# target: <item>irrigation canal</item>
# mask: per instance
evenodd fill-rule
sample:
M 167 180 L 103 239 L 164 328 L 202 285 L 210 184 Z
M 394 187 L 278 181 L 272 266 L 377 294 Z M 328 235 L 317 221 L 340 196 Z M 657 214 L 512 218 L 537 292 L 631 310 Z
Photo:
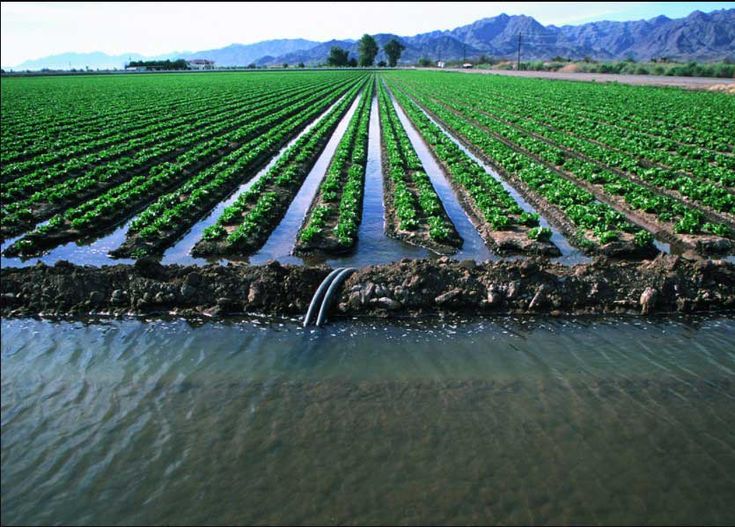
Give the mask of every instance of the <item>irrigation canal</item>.
M 2 524 L 383 524 L 638 524 L 735 524 L 735 416 L 733 320 L 725 318 L 637 318 L 456 320 L 379 323 L 351 320 L 304 331 L 297 320 L 193 323 L 182 320 L 126 320 L 58 322 L 34 319 L 2 320 Z

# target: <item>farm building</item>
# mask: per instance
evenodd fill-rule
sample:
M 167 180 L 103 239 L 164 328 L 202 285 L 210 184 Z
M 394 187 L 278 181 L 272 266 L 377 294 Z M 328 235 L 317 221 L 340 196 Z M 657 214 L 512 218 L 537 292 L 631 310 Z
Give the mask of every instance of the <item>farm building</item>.
M 209 60 L 205 59 L 195 59 L 187 61 L 189 69 L 199 70 L 214 69 L 214 61 Z

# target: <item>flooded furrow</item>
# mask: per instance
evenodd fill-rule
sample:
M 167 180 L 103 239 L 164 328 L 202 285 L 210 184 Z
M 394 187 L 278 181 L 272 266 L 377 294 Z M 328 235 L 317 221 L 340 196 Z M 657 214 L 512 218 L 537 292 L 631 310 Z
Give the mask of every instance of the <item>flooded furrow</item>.
M 283 263 L 289 263 L 300 264 L 304 260 L 292 254 L 295 245 L 298 232 L 304 221 L 307 212 L 315 197 L 329 165 L 340 142 L 361 100 L 362 94 L 359 93 L 333 133 L 323 151 L 305 179 L 289 206 L 284 216 L 261 249 L 256 252 L 248 258 L 248 263 L 257 265 L 273 259 Z
M 360 266 L 368 264 L 384 264 L 404 258 L 409 258 L 413 259 L 429 257 L 434 254 L 423 248 L 411 245 L 389 237 L 385 235 L 386 212 L 384 202 L 384 192 L 381 153 L 381 135 L 377 97 L 373 97 L 369 127 L 368 148 L 363 199 L 362 219 L 358 232 L 358 239 L 354 255 L 346 258 L 335 259 L 333 264 Z
M 438 122 L 422 108 L 418 106 L 425 116 L 430 120 L 470 158 L 483 168 L 486 172 L 502 185 L 503 187 L 516 202 L 522 210 L 526 212 L 539 214 L 539 222 L 541 226 L 549 228 L 552 232 L 551 241 L 558 247 L 562 254 L 561 257 L 553 258 L 550 260 L 569 265 L 589 262 L 590 258 L 585 255 L 578 249 L 571 245 L 564 235 L 547 221 L 543 214 L 540 214 L 532 205 L 527 202 L 519 192 L 502 178 L 494 169 L 473 153 L 460 141 L 440 123 Z
M 236 201 L 239 196 L 247 191 L 271 169 L 286 150 L 318 124 L 324 116 L 343 100 L 343 95 L 317 118 L 310 123 L 295 137 L 284 146 L 268 163 L 265 167 L 258 171 L 256 175 L 238 187 L 228 198 L 221 202 L 203 219 L 198 222 L 177 242 L 166 250 L 162 259 L 162 264 L 203 265 L 212 262 L 226 262 L 226 260 L 210 259 L 191 256 L 191 251 L 195 244 L 200 240 L 205 229 L 214 224 L 226 208 Z
M 94 239 L 83 239 L 73 240 L 54 248 L 42 255 L 24 260 L 18 257 L 10 257 L 2 256 L 2 267 L 24 267 L 43 263 L 47 265 L 53 265 L 59 261 L 67 261 L 79 265 L 91 265 L 95 266 L 112 265 L 120 263 L 134 263 L 133 259 L 126 258 L 114 259 L 109 256 L 108 252 L 116 248 L 124 241 L 126 232 L 137 214 L 107 234 Z M 26 235 L 22 234 L 14 238 L 6 240 L 0 247 L 0 253 Z M 38 224 L 36 228 L 50 221 L 48 220 Z
M 423 139 L 395 100 L 393 94 L 389 92 L 391 101 L 404 128 L 419 158 L 451 221 L 464 241 L 463 245 L 451 258 L 460 259 L 473 259 L 478 261 L 497 260 L 500 258 L 490 250 L 485 243 L 464 209 L 460 204 L 456 195 L 444 172 L 432 155 Z
M 436 256 L 426 249 L 408 244 L 385 235 L 385 210 L 383 196 L 383 179 L 381 155 L 381 142 L 377 98 L 373 98 L 370 116 L 368 146 L 363 197 L 362 219 L 358 231 L 358 239 L 354 252 L 350 254 L 330 257 L 315 255 L 301 257 L 291 256 L 292 260 L 312 265 L 325 263 L 333 267 L 344 266 L 362 267 L 367 265 L 386 264 L 405 258 L 415 259 L 424 258 L 432 258 Z

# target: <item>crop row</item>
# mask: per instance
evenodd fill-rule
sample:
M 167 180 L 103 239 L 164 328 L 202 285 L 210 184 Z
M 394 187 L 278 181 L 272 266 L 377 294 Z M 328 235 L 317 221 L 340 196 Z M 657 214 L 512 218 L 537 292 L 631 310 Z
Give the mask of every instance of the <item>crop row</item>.
M 73 140 L 66 143 L 41 143 L 38 148 L 39 154 L 24 161 L 13 163 L 4 163 L 2 169 L 2 180 L 6 183 L 37 169 L 43 169 L 44 181 L 51 181 L 53 173 L 67 175 L 87 169 L 93 164 L 107 162 L 113 158 L 127 154 L 135 149 L 146 146 L 149 142 L 149 136 L 160 131 L 165 131 L 175 135 L 186 127 L 197 123 L 201 120 L 211 120 L 219 115 L 228 115 L 245 108 L 249 110 L 288 96 L 292 93 L 308 91 L 309 86 L 288 89 L 262 90 L 253 90 L 244 96 L 234 94 L 227 97 L 213 97 L 191 101 L 172 110 L 162 116 L 149 111 L 146 118 L 138 119 L 132 123 L 118 121 L 109 124 L 102 134 L 98 130 L 78 131 Z M 17 185 L 6 185 L 6 193 L 12 199 L 13 191 L 26 194 L 30 188 L 21 188 L 16 189 Z
M 327 252 L 346 252 L 355 246 L 361 215 L 365 169 L 367 157 L 368 133 L 374 86 L 372 81 L 363 93 L 359 107 L 352 117 L 344 134 L 339 143 L 297 238 L 296 249 L 301 252 L 318 249 Z
M 483 110 L 521 126 L 535 122 L 553 131 L 562 132 L 569 137 L 590 141 L 614 151 L 607 161 L 627 170 L 639 170 L 647 165 L 656 173 L 679 171 L 687 172 L 693 177 L 729 187 L 735 187 L 735 156 L 709 151 L 696 146 L 677 143 L 671 139 L 643 134 L 639 129 L 623 128 L 585 116 L 580 109 L 557 109 L 546 99 L 531 99 L 505 93 L 501 96 L 488 97 L 486 93 L 472 88 L 462 86 L 455 94 L 460 93 L 465 101 L 481 102 Z M 452 85 L 447 83 L 447 89 Z
M 455 101 L 445 103 L 455 111 L 470 119 L 481 128 L 508 142 L 520 152 L 534 156 L 538 161 L 558 170 L 576 183 L 583 181 L 598 186 L 601 192 L 595 196 L 607 201 L 607 194 L 623 197 L 629 209 L 654 214 L 660 222 L 675 224 L 669 229 L 678 234 L 699 234 L 710 233 L 719 236 L 731 236 L 726 225 L 707 221 L 701 212 L 667 196 L 660 195 L 650 189 L 596 163 L 574 156 L 567 156 L 568 152 L 551 143 L 526 134 L 500 121 L 486 116 L 476 109 L 471 110 Z
M 379 101 L 381 132 L 383 151 L 384 176 L 387 189 L 385 194 L 389 217 L 395 216 L 395 220 L 388 227 L 392 230 L 390 234 L 414 243 L 447 252 L 452 252 L 462 245 L 463 241 L 448 217 L 438 196 L 399 119 L 390 96 L 384 85 L 379 83 Z
M 55 216 L 48 223 L 14 244 L 9 251 L 29 255 L 85 233 L 94 233 L 118 223 L 171 188 L 187 181 L 183 187 L 162 197 L 133 222 L 133 229 L 155 222 L 160 226 L 173 227 L 173 218 L 184 210 L 193 210 L 198 202 L 191 194 L 202 198 L 197 187 L 213 179 L 219 184 L 232 181 L 233 173 L 226 177 L 221 173 L 233 167 L 241 168 L 250 163 L 253 167 L 303 126 L 331 101 L 343 93 L 346 88 L 340 88 L 327 96 L 320 91 L 307 98 L 295 101 L 288 107 L 274 113 L 265 112 L 255 121 L 237 128 L 225 135 L 212 138 L 179 155 L 174 161 L 155 166 L 146 174 L 136 176 L 95 198 Z M 203 195 L 216 195 L 220 188 L 216 187 Z M 181 199 L 187 195 L 194 206 Z M 171 207 L 165 205 L 167 197 Z
M 19 149 L 59 145 L 63 146 L 74 142 L 78 133 L 105 133 L 110 126 L 122 122 L 134 123 L 142 118 L 155 117 L 161 118 L 209 99 L 239 97 L 251 90 L 261 91 L 266 86 L 273 86 L 273 74 L 223 75 L 213 74 L 205 78 L 190 75 L 166 76 L 89 77 L 85 78 L 2 78 L 3 145 L 2 164 L 15 160 L 9 158 L 16 144 Z M 279 76 L 277 86 L 290 86 L 295 88 L 306 83 L 328 79 L 330 74 L 303 73 L 289 77 Z M 331 83 L 339 79 L 332 72 Z
M 229 132 L 243 127 L 257 119 L 277 113 L 281 118 L 303 110 L 315 100 L 345 86 L 345 82 L 334 86 L 326 86 L 306 98 L 301 94 L 281 100 L 274 101 L 267 105 L 250 110 L 214 124 L 210 124 L 182 135 L 163 145 L 156 145 L 138 152 L 133 157 L 125 157 L 107 164 L 96 167 L 83 175 L 45 188 L 32 194 L 29 198 L 4 206 L 2 222 L 3 234 L 14 233 L 22 230 L 24 226 L 48 217 L 61 210 L 82 202 L 147 170 L 156 164 L 172 158 L 179 152 L 184 152 L 202 141 L 219 137 Z M 347 85 L 355 81 L 349 80 Z
M 32 193 L 57 182 L 62 182 L 73 176 L 110 163 L 120 158 L 128 157 L 142 149 L 152 146 L 163 147 L 168 141 L 176 139 L 186 133 L 222 122 L 231 121 L 237 118 L 250 115 L 255 110 L 285 101 L 288 102 L 308 91 L 302 90 L 289 97 L 281 97 L 280 94 L 271 95 L 267 92 L 262 92 L 242 98 L 234 105 L 213 110 L 205 104 L 193 113 L 159 123 L 154 123 L 146 127 L 144 133 L 139 133 L 134 137 L 104 149 L 80 156 L 52 166 L 39 165 L 34 167 L 34 171 L 11 181 L 4 186 L 4 198 L 7 203 L 22 199 Z
M 394 96 L 429 147 L 432 153 L 448 175 L 453 187 L 457 190 L 470 216 L 474 217 L 487 244 L 492 246 L 498 251 L 558 254 L 558 249 L 548 242 L 552 234 L 550 229 L 539 226 L 539 214 L 524 211 L 498 180 L 467 154 L 401 90 L 393 89 Z M 496 231 L 506 231 L 501 235 Z
M 346 96 L 329 111 L 316 125 L 306 132 L 280 156 L 274 165 L 230 205 L 223 212 L 214 225 L 206 229 L 201 240 L 194 246 L 193 255 L 224 255 L 231 254 L 244 255 L 249 254 L 261 247 L 285 213 L 301 185 L 326 145 L 330 136 L 354 101 L 359 90 L 365 86 L 364 82 L 351 89 Z
M 622 87 L 611 90 L 614 95 L 616 90 L 622 92 L 615 98 L 606 90 L 593 90 L 588 87 L 584 95 L 573 96 L 569 87 L 552 87 L 543 99 L 554 99 L 554 104 L 544 106 L 548 110 L 555 110 L 553 114 L 573 115 L 590 124 L 613 129 L 618 133 L 645 141 L 653 140 L 657 146 L 670 152 L 721 163 L 728 163 L 727 159 L 732 159 L 733 145 L 733 135 L 724 122 L 718 126 L 722 113 L 735 110 L 727 97 L 720 94 L 684 93 L 685 101 L 665 108 L 663 102 L 681 95 L 675 90 L 662 91 L 657 88 L 633 88 L 634 92 L 642 89 L 640 96 L 631 98 L 631 87 Z M 540 98 L 537 92 L 524 94 L 514 90 L 492 93 L 492 97 L 504 102 L 509 99 L 530 107 L 540 104 Z M 544 117 L 552 117 L 550 112 Z
M 64 133 L 56 133 L 42 128 L 25 131 L 17 130 L 14 136 L 8 138 L 2 156 L 2 181 L 8 181 L 28 167 L 42 163 L 49 164 L 63 159 L 66 153 L 79 155 L 80 151 L 73 148 L 89 147 L 90 143 L 113 143 L 115 137 L 127 131 L 132 133 L 139 129 L 143 129 L 152 123 L 165 121 L 171 118 L 191 112 L 199 107 L 205 108 L 215 104 L 231 104 L 238 101 L 238 94 L 232 93 L 193 94 L 193 101 L 182 95 L 180 98 L 159 98 L 151 100 L 149 107 L 137 108 L 122 115 L 111 116 L 109 121 L 103 125 L 96 121 L 77 125 L 74 129 Z
M 555 173 L 541 163 L 519 152 L 492 134 L 486 132 L 467 119 L 432 101 L 427 97 L 412 92 L 414 99 L 452 133 L 470 147 L 474 149 L 512 183 L 521 188 L 530 199 L 552 213 L 549 219 L 557 222 L 575 244 L 586 251 L 611 254 L 650 253 L 652 249 L 653 236 L 648 232 L 633 225 L 621 214 L 607 205 L 598 201 L 591 193 Z M 561 214 L 554 213 L 554 209 L 558 210 Z M 571 223 L 565 224 L 564 219 Z
M 241 156 L 236 159 L 227 159 L 198 174 L 176 191 L 162 196 L 133 222 L 122 246 L 112 254 L 116 256 L 128 256 L 139 257 L 150 254 L 159 254 L 167 246 L 172 243 L 198 219 L 226 196 L 234 190 L 235 186 L 249 180 L 282 146 L 320 114 L 338 98 L 344 94 L 344 89 L 327 97 L 322 96 L 302 111 L 285 120 L 274 120 L 273 124 L 281 122 L 255 139 L 252 147 L 241 149 Z M 351 87 L 344 97 L 350 97 L 357 90 L 359 85 L 352 82 Z
M 725 94 L 708 92 L 664 89 L 654 87 L 606 85 L 602 87 L 588 83 L 557 82 L 540 84 L 524 79 L 513 79 L 508 83 L 483 83 L 473 79 L 466 86 L 481 85 L 488 97 L 511 95 L 515 98 L 522 97 L 524 102 L 533 103 L 534 100 L 553 101 L 552 106 L 563 112 L 584 114 L 594 122 L 608 123 L 632 130 L 638 134 L 651 134 L 680 143 L 702 147 L 715 152 L 732 153 L 735 139 L 730 117 L 735 111 L 735 102 Z

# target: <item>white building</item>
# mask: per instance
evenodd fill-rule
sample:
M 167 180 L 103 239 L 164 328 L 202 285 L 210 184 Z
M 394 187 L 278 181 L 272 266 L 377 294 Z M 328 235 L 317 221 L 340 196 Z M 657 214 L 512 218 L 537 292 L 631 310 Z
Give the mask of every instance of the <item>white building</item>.
M 196 70 L 209 70 L 214 69 L 214 62 L 206 59 L 195 59 L 187 61 L 187 65 L 189 69 Z
M 443 61 L 437 61 L 436 66 L 439 68 L 444 68 L 445 66 L 445 62 Z

